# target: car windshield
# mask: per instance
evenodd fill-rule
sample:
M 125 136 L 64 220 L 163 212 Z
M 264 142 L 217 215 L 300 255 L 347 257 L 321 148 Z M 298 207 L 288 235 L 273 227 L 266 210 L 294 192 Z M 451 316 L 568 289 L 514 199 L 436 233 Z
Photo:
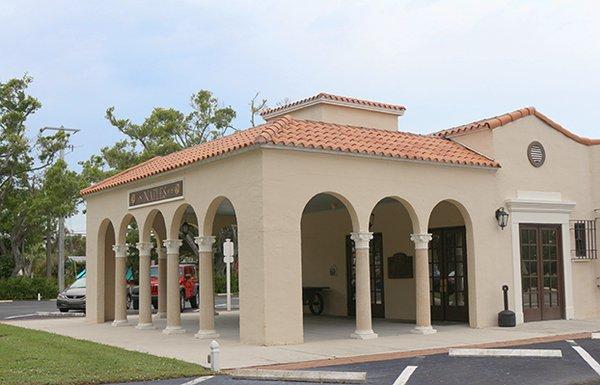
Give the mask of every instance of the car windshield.
M 158 277 L 158 266 L 151 266 L 150 271 L 150 276 L 156 278 Z
M 81 278 L 76 280 L 70 287 L 71 288 L 85 288 L 86 286 L 86 278 L 84 277 Z

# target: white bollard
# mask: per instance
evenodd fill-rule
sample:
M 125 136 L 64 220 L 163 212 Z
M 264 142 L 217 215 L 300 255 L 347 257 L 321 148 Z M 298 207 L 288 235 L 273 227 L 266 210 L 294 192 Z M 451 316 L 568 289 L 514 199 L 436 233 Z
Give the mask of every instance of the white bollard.
M 220 358 L 219 360 L 220 348 L 218 342 L 214 340 L 212 340 L 209 346 L 210 350 L 209 361 L 211 365 L 211 369 L 214 373 L 219 372 L 220 368 Z
M 41 301 L 41 295 L 39 292 L 37 295 L 37 300 L 40 301 Z

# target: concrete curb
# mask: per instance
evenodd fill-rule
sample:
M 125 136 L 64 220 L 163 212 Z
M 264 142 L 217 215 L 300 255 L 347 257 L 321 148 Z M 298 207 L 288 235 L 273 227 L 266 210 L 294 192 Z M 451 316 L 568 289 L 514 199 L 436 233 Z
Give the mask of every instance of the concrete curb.
M 366 372 L 345 372 L 323 371 L 309 371 L 287 370 L 250 369 L 237 369 L 228 373 L 232 377 L 238 379 L 258 380 L 269 381 L 284 381 L 307 382 L 330 383 L 366 383 Z
M 436 348 L 373 354 L 369 355 L 362 355 L 349 357 L 331 358 L 290 363 L 258 366 L 265 369 L 303 369 L 341 365 L 346 365 L 371 362 L 393 360 L 413 357 L 448 353 L 450 348 L 498 348 L 540 343 L 560 341 L 567 339 L 582 339 L 591 337 L 591 332 L 574 333 L 553 335 L 542 337 L 527 338 L 504 341 L 498 341 L 486 343 L 458 345 Z
M 14 301 L 12 300 L 0 300 L 0 303 L 11 303 Z
M 558 349 L 460 349 L 449 349 L 449 357 L 523 357 L 546 358 L 562 358 L 562 351 Z

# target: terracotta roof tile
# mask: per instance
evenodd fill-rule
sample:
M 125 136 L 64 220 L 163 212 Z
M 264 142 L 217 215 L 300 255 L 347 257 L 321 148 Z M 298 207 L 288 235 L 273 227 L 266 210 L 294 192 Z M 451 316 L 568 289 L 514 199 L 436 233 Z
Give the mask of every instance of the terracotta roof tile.
M 260 112 L 260 115 L 264 117 L 280 111 L 291 109 L 295 107 L 310 103 L 311 102 L 320 100 L 347 103 L 361 106 L 370 107 L 388 110 L 392 112 L 401 114 L 407 109 L 403 106 L 378 102 L 335 95 L 326 93 L 319 93 L 319 94 L 297 101 L 286 104 L 281 106 L 265 109 Z
M 528 116 L 535 116 L 556 130 L 568 137 L 584 145 L 596 145 L 600 144 L 600 139 L 592 139 L 576 135 L 540 112 L 533 107 L 528 107 L 491 118 L 484 119 L 463 125 L 440 131 L 430 134 L 433 136 L 448 138 L 485 129 L 494 129 Z
M 317 149 L 396 158 L 402 159 L 494 168 L 499 167 L 498 163 L 455 142 L 440 137 L 420 135 L 402 132 L 359 127 L 296 119 L 286 116 L 263 125 L 252 128 L 209 142 L 182 150 L 165 156 L 153 158 L 141 164 L 82 190 L 80 194 L 85 195 L 131 182 L 178 168 L 199 161 L 251 146 L 272 145 L 295 148 Z

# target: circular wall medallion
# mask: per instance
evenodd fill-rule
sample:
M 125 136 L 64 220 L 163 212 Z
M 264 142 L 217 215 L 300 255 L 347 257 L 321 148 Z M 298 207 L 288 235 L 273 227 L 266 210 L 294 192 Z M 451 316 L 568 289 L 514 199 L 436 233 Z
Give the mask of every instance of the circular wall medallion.
M 540 142 L 535 141 L 530 143 L 527 150 L 527 155 L 530 162 L 534 167 L 539 167 L 543 165 L 545 161 L 546 156 L 544 148 Z

